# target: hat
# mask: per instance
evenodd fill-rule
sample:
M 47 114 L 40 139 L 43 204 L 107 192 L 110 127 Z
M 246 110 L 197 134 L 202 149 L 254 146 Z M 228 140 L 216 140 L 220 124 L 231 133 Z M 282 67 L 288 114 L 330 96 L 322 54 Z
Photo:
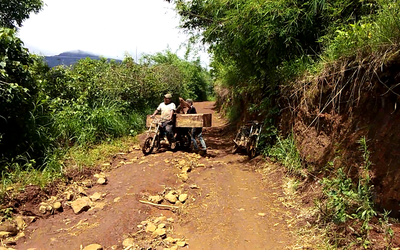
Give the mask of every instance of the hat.
M 164 95 L 164 97 L 168 99 L 172 99 L 172 95 L 168 93 L 169 94 Z

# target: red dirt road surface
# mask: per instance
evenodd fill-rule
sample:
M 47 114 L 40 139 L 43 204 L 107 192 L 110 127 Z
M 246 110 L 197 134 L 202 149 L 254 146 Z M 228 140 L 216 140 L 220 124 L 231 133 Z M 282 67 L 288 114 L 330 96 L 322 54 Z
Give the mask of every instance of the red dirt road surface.
M 203 156 L 181 151 L 173 152 L 163 149 L 144 157 L 137 144 L 131 153 L 118 155 L 110 161 L 113 170 L 105 173 L 107 181 L 106 185 L 87 185 L 71 201 L 61 200 L 64 210 L 46 218 L 38 219 L 26 228 L 24 237 L 18 240 L 13 248 L 20 249 L 82 249 L 91 244 L 99 244 L 105 249 L 266 249 L 280 249 L 291 248 L 295 241 L 284 218 L 289 212 L 279 199 L 283 192 L 281 187 L 275 184 L 280 176 L 263 176 L 254 170 L 265 164 L 260 156 L 250 161 L 246 155 L 231 154 L 233 134 L 227 130 L 226 121 L 213 111 L 214 102 L 203 102 L 195 103 L 198 113 L 213 113 L 213 127 L 204 129 L 203 133 L 208 149 L 207 154 Z M 70 205 L 78 197 L 89 197 L 97 192 L 103 195 L 100 199 L 91 203 L 89 210 L 75 214 Z M 187 194 L 188 198 L 181 204 L 174 204 L 164 199 L 159 205 L 155 202 L 149 203 L 149 196 L 159 195 L 163 197 L 171 191 L 178 195 Z M 149 225 L 153 223 L 160 229 L 165 228 L 166 234 L 154 232 Z M 181 239 L 183 243 L 175 242 L 170 238 Z M 126 239 L 132 239 L 133 243 L 129 246 Z M 165 221 L 161 226 L 159 220 Z M 143 140 L 143 135 L 138 138 Z

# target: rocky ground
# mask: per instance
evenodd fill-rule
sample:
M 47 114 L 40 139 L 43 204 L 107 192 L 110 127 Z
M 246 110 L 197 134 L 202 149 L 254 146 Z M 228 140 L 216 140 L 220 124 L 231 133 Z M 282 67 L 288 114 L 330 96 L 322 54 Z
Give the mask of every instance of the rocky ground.
M 20 216 L 10 223 L 3 223 L 1 230 L 5 249 L 148 249 L 279 249 L 292 248 L 295 242 L 292 223 L 295 214 L 284 204 L 285 196 L 281 181 L 283 175 L 279 171 L 265 176 L 258 169 L 266 164 L 260 156 L 250 161 L 245 154 L 231 155 L 233 132 L 228 130 L 223 119 L 213 112 L 213 102 L 196 103 L 198 113 L 213 113 L 213 127 L 204 129 L 204 135 L 208 148 L 207 154 L 202 156 L 197 154 L 179 151 L 173 152 L 163 149 L 147 156 L 143 155 L 138 144 L 133 145 L 129 153 L 121 152 L 103 166 L 106 170 L 66 186 L 57 187 L 51 195 L 38 197 L 39 201 L 33 206 L 24 203 L 18 204 Z M 29 186 L 25 192 L 29 196 Z

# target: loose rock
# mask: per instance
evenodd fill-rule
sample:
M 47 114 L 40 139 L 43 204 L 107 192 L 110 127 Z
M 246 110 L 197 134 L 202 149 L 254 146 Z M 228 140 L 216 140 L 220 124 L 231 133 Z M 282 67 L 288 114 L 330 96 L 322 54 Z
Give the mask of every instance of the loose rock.
M 73 198 L 73 194 L 71 192 L 67 192 L 66 195 L 66 199 L 67 201 L 71 201 Z
M 156 195 L 154 196 L 149 196 L 148 200 L 151 202 L 159 204 L 160 203 L 164 200 L 163 199 L 160 195 Z
M 85 211 L 89 209 L 90 207 L 90 199 L 87 197 L 82 197 L 84 198 L 80 198 L 71 203 L 71 207 L 72 207 L 75 214 L 77 214 L 83 211 Z
M 178 246 L 183 247 L 186 245 L 186 242 L 184 241 L 179 241 L 175 244 Z
M 45 214 L 46 214 L 47 210 L 46 211 L 46 206 L 40 206 L 38 210 L 39 210 L 40 213 Z
M 153 221 L 156 223 L 164 221 L 167 219 L 165 216 L 162 216 L 157 218 Z
M 52 203 L 56 201 L 57 199 L 57 197 L 53 196 L 51 196 L 47 201 L 48 203 Z
M 178 239 L 175 239 L 171 237 L 168 237 L 164 240 L 167 242 L 173 244 L 178 241 L 176 240 Z
M 99 178 L 97 181 L 98 184 L 102 185 L 106 184 L 106 179 L 104 178 Z
M 53 204 L 53 208 L 56 210 L 57 210 L 61 209 L 62 205 L 60 202 L 56 202 Z
M 153 223 L 148 223 L 146 227 L 146 230 L 144 231 L 149 232 L 155 232 L 157 228 Z
M 86 187 L 89 188 L 93 186 L 92 183 L 92 181 L 90 180 L 86 180 L 81 183 Z
M 11 233 L 9 232 L 4 231 L 0 231 L 0 239 L 3 239 L 11 236 Z
M 98 244 L 92 244 L 87 246 L 82 250 L 103 250 L 102 246 Z
M 158 236 L 162 237 L 166 235 L 166 230 L 161 228 L 157 228 L 159 229 L 156 229 L 153 233 L 154 236 Z
M 91 201 L 95 202 L 96 201 L 101 199 L 101 193 L 98 192 L 94 193 L 94 194 L 90 196 Z
M 174 191 L 170 191 L 166 196 L 165 194 L 165 199 L 171 203 L 175 203 L 177 200 L 177 196 L 176 196 Z
M 187 200 L 188 196 L 187 194 L 181 194 L 179 197 L 179 201 L 183 203 Z
M 186 182 L 188 179 L 189 178 L 187 173 L 181 173 L 183 174 L 179 174 L 178 177 L 179 178 L 184 182 Z
M 122 244 L 124 248 L 127 248 L 135 245 L 135 243 L 133 238 L 128 238 L 124 240 Z
M 104 173 L 97 173 L 99 174 L 94 174 L 94 177 L 98 179 L 103 178 L 105 178 L 106 177 Z
M 87 195 L 84 189 L 84 188 L 79 186 L 78 189 L 78 193 L 86 196 Z

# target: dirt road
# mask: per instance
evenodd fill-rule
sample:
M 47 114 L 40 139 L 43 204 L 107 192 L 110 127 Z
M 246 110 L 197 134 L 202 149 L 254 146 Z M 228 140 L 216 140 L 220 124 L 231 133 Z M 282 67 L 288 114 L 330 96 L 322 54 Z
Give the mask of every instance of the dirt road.
M 13 248 L 20 249 L 80 249 L 95 243 L 100 245 L 105 249 L 151 249 L 284 249 L 291 246 L 294 241 L 289 232 L 289 228 L 284 219 L 288 212 L 279 199 L 282 195 L 282 189 L 275 183 L 281 176 L 263 176 L 254 170 L 264 164 L 260 157 L 249 161 L 245 155 L 230 154 L 233 134 L 225 129 L 225 121 L 217 114 L 213 114 L 213 127 L 205 129 L 204 134 L 208 149 L 208 154 L 202 157 L 196 154 L 163 150 L 144 157 L 138 146 L 132 152 L 117 155 L 114 159 L 110 159 L 112 171 L 105 173 L 107 181 L 105 185 L 88 185 L 86 181 L 74 187 L 79 189 L 72 201 L 62 200 L 64 211 L 42 219 L 38 219 L 26 228 L 24 237 L 18 240 Z M 99 200 L 92 199 L 89 210 L 76 214 L 70 207 L 74 199 L 85 196 L 89 197 L 98 192 Z M 195 104 L 199 113 L 214 113 L 212 101 Z M 187 194 L 188 198 L 174 204 L 165 200 L 169 193 L 180 199 Z M 151 200 L 157 195 L 164 201 Z M 154 225 L 160 230 L 150 229 Z M 127 239 L 133 239 L 129 246 Z

